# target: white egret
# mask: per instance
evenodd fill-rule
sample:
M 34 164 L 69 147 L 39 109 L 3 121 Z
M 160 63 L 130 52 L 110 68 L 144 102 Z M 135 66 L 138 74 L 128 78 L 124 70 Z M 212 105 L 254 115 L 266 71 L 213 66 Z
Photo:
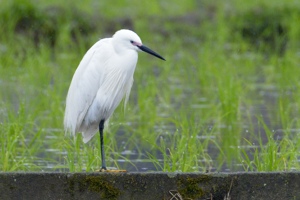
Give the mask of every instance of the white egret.
M 141 40 L 135 32 L 123 29 L 116 32 L 112 38 L 108 38 L 102 39 L 97 42 L 87 51 L 75 72 L 71 82 L 66 100 L 66 106 L 64 120 L 65 131 L 70 132 L 75 136 L 76 133 L 82 133 L 83 141 L 86 144 L 99 130 L 100 136 L 100 143 L 102 164 L 101 171 L 106 170 L 103 136 L 104 124 L 112 114 L 125 95 L 125 106 L 128 99 L 133 82 L 133 77 L 138 57 L 137 51 L 144 51 L 165 61 L 163 57 L 142 44 Z

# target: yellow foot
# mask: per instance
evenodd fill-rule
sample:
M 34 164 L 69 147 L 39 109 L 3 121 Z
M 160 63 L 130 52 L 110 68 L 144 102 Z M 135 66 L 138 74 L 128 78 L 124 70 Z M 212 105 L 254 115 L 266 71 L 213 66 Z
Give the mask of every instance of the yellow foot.
M 120 173 L 128 172 L 125 170 L 119 170 L 115 169 L 117 170 L 111 169 L 106 169 L 108 170 L 102 169 L 101 168 L 100 172 L 108 172 L 117 173 L 122 172 Z
M 96 170 L 96 172 L 102 172 L 117 173 L 123 173 L 128 171 L 124 170 L 112 169 L 103 169 L 103 168 L 99 170 Z

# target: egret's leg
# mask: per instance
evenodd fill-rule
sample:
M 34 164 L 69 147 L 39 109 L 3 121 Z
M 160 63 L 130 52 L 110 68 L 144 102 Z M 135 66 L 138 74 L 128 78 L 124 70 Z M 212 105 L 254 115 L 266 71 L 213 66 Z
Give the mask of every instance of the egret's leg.
M 105 157 L 104 148 L 103 132 L 104 128 L 104 124 L 105 120 L 101 120 L 99 124 L 100 140 L 101 156 L 102 161 L 102 165 L 101 170 L 104 169 L 102 170 L 107 170 L 106 165 Z
M 105 120 L 101 120 L 99 124 L 100 139 L 101 151 L 102 166 L 100 170 L 100 172 L 126 172 L 126 170 L 107 170 L 106 165 L 105 157 L 104 148 L 103 133 L 104 128 L 104 124 Z

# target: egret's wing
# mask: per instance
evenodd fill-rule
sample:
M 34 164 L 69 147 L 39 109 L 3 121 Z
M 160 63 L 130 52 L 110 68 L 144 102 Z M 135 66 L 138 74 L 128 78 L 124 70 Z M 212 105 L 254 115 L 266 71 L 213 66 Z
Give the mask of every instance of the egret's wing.
M 133 74 L 136 66 L 137 58 L 137 51 L 130 51 L 122 55 L 113 53 L 109 60 L 106 61 L 101 67 L 105 68 L 104 74 L 99 85 L 98 91 L 86 113 L 82 122 L 78 130 L 82 133 L 83 137 L 83 141 L 86 143 L 94 136 L 98 129 L 99 122 L 103 119 L 107 121 L 121 101 L 125 94 L 128 99 L 133 80 Z
M 131 90 L 132 84 L 133 86 L 133 80 L 134 82 L 133 76 L 128 84 L 127 89 L 125 95 L 124 106 L 124 110 L 125 110 L 129 97 Z
M 70 131 L 73 135 L 76 133 L 84 118 L 95 97 L 100 86 L 104 78 L 105 74 L 105 64 L 111 56 L 113 50 L 110 44 L 110 39 L 102 39 L 95 44 L 87 51 L 74 74 L 67 96 L 64 123 L 66 131 Z

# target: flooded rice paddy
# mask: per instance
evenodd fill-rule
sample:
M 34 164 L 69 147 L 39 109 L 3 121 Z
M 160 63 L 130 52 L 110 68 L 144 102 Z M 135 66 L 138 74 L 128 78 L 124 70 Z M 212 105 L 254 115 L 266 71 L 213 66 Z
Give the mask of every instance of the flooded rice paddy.
M 101 166 L 98 134 L 88 144 L 84 144 L 80 135 L 74 138 L 63 131 L 63 120 L 66 94 L 75 69 L 88 48 L 100 38 L 110 36 L 120 28 L 134 29 L 141 37 L 144 44 L 151 46 L 166 58 L 167 62 L 160 62 L 145 55 L 140 55 L 134 78 L 135 79 L 127 107 L 120 105 L 109 122 L 109 128 L 104 131 L 107 166 L 132 171 L 173 171 L 192 172 L 223 171 L 227 172 L 240 171 L 280 171 L 299 170 L 300 128 L 300 89 L 299 73 L 300 54 L 299 41 L 300 27 L 297 20 L 300 15 L 299 6 L 292 3 L 282 6 L 281 2 L 265 0 L 264 6 L 254 1 L 244 1 L 244 3 L 224 2 L 201 4 L 190 1 L 180 4 L 168 5 L 168 10 L 157 15 L 157 8 L 149 5 L 148 14 L 137 10 L 133 12 L 134 18 L 121 16 L 121 12 L 115 12 L 104 9 L 106 13 L 105 17 L 93 10 L 96 15 L 91 15 L 79 9 L 48 7 L 41 8 L 31 2 L 6 3 L 0 11 L 0 24 L 4 31 L 0 35 L 0 171 L 95 171 Z M 84 19 L 101 19 L 108 23 L 101 26 Z M 102 6 L 109 6 L 104 1 Z M 130 11 L 131 6 L 124 10 Z

